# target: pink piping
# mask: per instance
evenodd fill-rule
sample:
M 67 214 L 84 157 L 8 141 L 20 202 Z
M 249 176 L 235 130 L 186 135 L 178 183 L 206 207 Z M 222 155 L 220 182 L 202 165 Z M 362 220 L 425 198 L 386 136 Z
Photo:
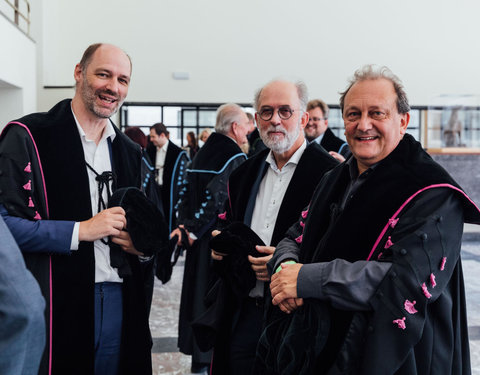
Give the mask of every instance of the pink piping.
M 230 195 L 229 185 L 229 181 L 227 181 L 227 193 L 230 209 L 232 213 L 233 216 L 233 211 Z
M 52 371 L 52 355 L 53 349 L 52 344 L 53 332 L 52 328 L 53 324 L 53 292 L 52 271 L 52 265 L 51 254 L 49 257 L 49 282 L 50 304 L 49 325 L 50 326 L 49 333 L 49 375 L 51 375 Z
M 461 193 L 474 205 L 476 209 L 480 212 L 479 208 L 462 190 L 450 184 L 434 184 L 421 189 L 408 198 L 400 207 L 394 214 L 385 226 L 374 244 L 367 259 L 370 260 L 374 252 L 387 230 L 390 225 L 391 221 L 396 219 L 396 218 L 409 202 L 419 194 L 428 189 L 444 187 L 450 188 L 457 191 Z
M 53 338 L 52 329 L 53 317 L 52 312 L 52 308 L 53 304 L 52 299 L 53 295 L 52 278 L 52 271 L 51 256 L 49 256 L 49 277 L 50 309 L 50 313 L 49 320 L 50 324 L 49 335 L 49 375 L 51 375 L 52 371 L 52 336 Z M 44 193 L 45 201 L 46 205 L 47 217 L 49 217 L 49 210 L 48 201 L 44 176 L 43 169 L 37 146 L 33 137 L 30 131 L 27 126 L 19 122 L 14 121 L 7 124 L 4 129 L 0 135 L 0 137 L 8 126 L 14 124 L 18 125 L 22 127 L 26 130 L 29 135 L 34 146 L 38 161 L 43 184 Z

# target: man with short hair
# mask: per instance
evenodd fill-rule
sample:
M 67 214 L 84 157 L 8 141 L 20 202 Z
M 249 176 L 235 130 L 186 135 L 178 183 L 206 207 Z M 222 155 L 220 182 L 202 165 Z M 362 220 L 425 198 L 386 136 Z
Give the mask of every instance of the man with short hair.
M 147 148 L 147 153 L 151 161 L 155 168 L 155 179 L 162 199 L 164 216 L 167 222 L 169 233 L 176 227 L 176 213 L 175 206 L 178 200 L 180 191 L 189 159 L 187 152 L 179 147 L 169 140 L 169 133 L 166 127 L 163 123 L 156 123 L 150 127 L 150 143 Z
M 280 335 L 281 345 L 288 347 L 295 342 L 311 343 L 296 346 L 289 367 L 296 372 L 323 373 L 388 374 L 470 373 L 469 348 L 460 248 L 464 221 L 480 224 L 479 210 L 445 170 L 432 160 L 417 141 L 406 132 L 410 118 L 408 101 L 400 80 L 388 69 L 367 66 L 358 70 L 340 100 L 347 140 L 353 156 L 330 172 L 318 186 L 309 207 L 280 243 L 268 267 L 273 274 L 270 286 L 274 304 L 296 317 L 296 306 L 304 305 L 296 323 L 310 333 L 301 337 L 300 341 Z M 302 325 L 302 317 L 311 317 L 313 311 L 318 320 L 310 320 Z M 301 363 L 303 356 L 313 356 L 315 360 Z M 263 334 L 267 344 L 271 337 L 267 329 Z
M 74 70 L 76 88 L 74 97 L 60 102 L 47 113 L 35 113 L 7 124 L 0 138 L 0 189 L 4 192 L 0 196 L 0 211 L 24 255 L 28 267 L 37 279 L 47 302 L 48 339 L 40 373 L 71 374 L 151 374 L 151 343 L 142 265 L 142 254 L 135 249 L 126 227 L 125 210 L 120 207 L 106 208 L 111 192 L 122 187 L 140 187 L 141 149 L 117 129 L 109 119 L 120 107 L 128 92 L 132 68 L 129 56 L 116 46 L 100 43 L 89 46 Z
M 309 121 L 305 129 L 305 136 L 308 142 L 312 142 L 315 141 L 323 147 L 333 155 L 339 154 L 344 157 L 348 157 L 349 151 L 347 143 L 335 135 L 328 126 L 329 107 L 325 102 L 319 99 L 308 101 L 307 110 L 309 114 Z
M 255 125 L 255 120 L 252 114 L 248 113 L 247 114 L 248 118 L 249 116 L 250 124 L 250 130 L 247 138 L 248 138 L 249 149 L 248 153 L 248 157 L 252 157 L 254 155 L 267 148 L 264 144 L 260 136 L 258 128 Z
M 219 107 L 217 111 L 215 130 L 208 138 L 204 146 L 200 148 L 187 172 L 187 184 L 180 193 L 178 212 L 178 222 L 180 226 L 171 233 L 171 237 L 178 235 L 178 245 L 182 244 L 182 230 L 184 230 L 191 247 L 187 249 L 180 307 L 179 330 L 179 337 L 178 344 L 181 352 L 192 355 L 192 373 L 204 373 L 211 361 L 211 352 L 202 352 L 194 339 L 191 324 L 194 319 L 205 311 L 204 297 L 209 283 L 213 275 L 210 269 L 210 251 L 208 243 L 218 215 L 221 211 L 228 195 L 227 188 L 227 181 L 230 174 L 247 158 L 239 146 L 247 142 L 246 136 L 248 131 L 248 118 L 241 107 L 233 103 L 227 103 Z
M 250 272 L 255 274 L 256 284 L 248 294 L 239 299 L 234 294 L 232 285 L 225 278 L 229 297 L 225 304 L 229 305 L 225 313 L 214 351 L 213 374 L 251 374 L 258 340 L 261 332 L 264 311 L 263 304 L 265 283 L 269 282 L 266 264 L 271 258 L 275 247 L 289 227 L 295 223 L 303 208 L 307 205 L 315 187 L 325 173 L 339 163 L 315 142 L 307 146 L 302 130 L 308 122 L 308 115 L 306 111 L 307 89 L 303 83 L 277 80 L 267 84 L 257 92 L 254 103 L 256 118 L 261 139 L 268 148 L 250 158 L 233 172 L 229 180 L 229 197 L 225 205 L 226 212 L 221 217 L 221 226 L 226 227 L 233 222 L 242 222 L 253 230 L 267 246 L 256 246 L 256 250 L 263 256 L 256 257 L 248 256 L 251 266 Z M 219 261 L 217 267 L 225 267 L 222 256 L 213 250 L 212 257 Z

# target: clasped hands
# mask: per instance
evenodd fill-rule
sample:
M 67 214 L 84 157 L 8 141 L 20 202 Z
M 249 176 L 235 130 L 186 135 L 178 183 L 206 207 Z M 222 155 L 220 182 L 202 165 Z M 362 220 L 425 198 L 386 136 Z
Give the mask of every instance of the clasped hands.
M 135 255 L 143 256 L 144 254 L 136 250 L 129 234 L 125 229 L 127 223 L 125 210 L 119 206 L 106 209 L 100 212 L 91 218 L 87 220 L 80 222 L 79 231 L 79 241 L 95 241 L 107 237 L 111 237 L 113 243 L 118 245 L 126 252 Z
M 297 282 L 299 271 L 303 264 L 297 263 L 293 264 L 281 264 L 282 269 L 278 272 L 272 275 L 270 287 L 273 305 L 277 305 L 284 313 L 290 313 L 303 304 L 303 298 L 297 298 Z

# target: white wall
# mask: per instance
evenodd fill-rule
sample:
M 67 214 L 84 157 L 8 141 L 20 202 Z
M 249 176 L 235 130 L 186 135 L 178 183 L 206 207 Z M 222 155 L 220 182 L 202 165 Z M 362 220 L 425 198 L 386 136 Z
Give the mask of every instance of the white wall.
M 11 22 L 0 14 L 0 49 L 2 52 L 2 58 L 0 58 L 0 130 L 9 121 L 15 118 L 21 117 L 23 114 L 35 111 L 37 107 L 36 98 L 36 46 L 34 42 L 23 33 L 16 28 Z
M 43 0 L 43 68 L 42 85 L 73 85 L 73 66 L 78 62 L 84 49 L 91 43 L 102 41 L 117 44 L 131 54 L 134 69 L 128 101 L 250 102 L 255 89 L 273 77 L 284 76 L 303 79 L 310 88 L 310 97 L 321 97 L 329 103 L 338 103 L 338 95 L 355 69 L 366 63 L 388 65 L 404 82 L 412 105 L 428 105 L 433 97 L 443 94 L 480 94 L 480 51 L 478 47 L 480 2 L 468 0 L 428 0 L 420 1 L 362 0 L 325 1 L 317 0 L 245 0 L 241 2 L 229 0 L 87 0 L 81 1 Z M 42 90 L 38 100 L 40 109 L 47 109 L 60 98 L 72 95 L 73 90 Z M 185 82 L 172 79 L 172 71 L 188 71 L 191 78 Z

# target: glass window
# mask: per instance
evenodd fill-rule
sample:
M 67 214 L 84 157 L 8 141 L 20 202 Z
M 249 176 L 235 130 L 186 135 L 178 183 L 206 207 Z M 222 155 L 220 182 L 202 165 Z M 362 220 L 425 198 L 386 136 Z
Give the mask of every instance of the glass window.
M 137 126 L 141 125 L 150 126 L 158 122 L 162 122 L 162 108 L 158 106 L 128 106 L 128 125 L 133 126 L 131 125 Z

